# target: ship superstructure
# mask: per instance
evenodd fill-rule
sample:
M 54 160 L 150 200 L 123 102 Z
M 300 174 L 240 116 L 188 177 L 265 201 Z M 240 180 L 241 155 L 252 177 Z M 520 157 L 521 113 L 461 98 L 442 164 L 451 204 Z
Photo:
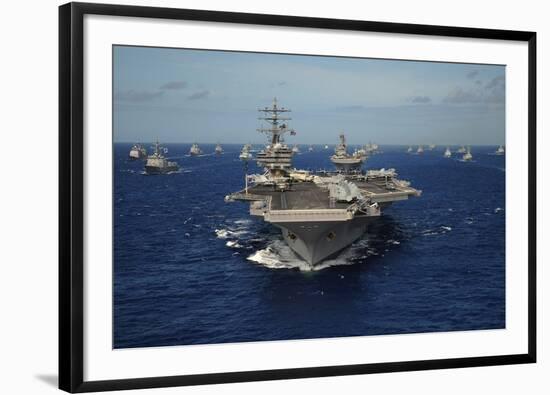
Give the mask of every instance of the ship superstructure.
M 252 159 L 253 156 L 250 151 L 252 145 L 248 144 L 243 145 L 243 146 L 239 155 L 239 159 L 246 161 Z
M 215 152 L 218 156 L 219 155 L 223 153 L 223 149 L 221 145 L 218 143 L 215 148 Z
M 503 146 L 501 145 L 500 144 L 495 153 L 495 155 L 503 155 L 505 154 L 505 150 Z
M 378 144 L 370 142 L 362 149 L 366 152 L 367 155 L 372 155 L 378 153 L 379 153 L 379 148 Z
M 471 161 L 473 159 L 473 155 L 471 153 L 471 149 L 469 145 L 466 149 L 466 152 L 464 154 L 462 159 L 465 161 Z
M 293 130 L 288 128 L 286 122 L 291 119 L 280 115 L 291 111 L 279 106 L 274 99 L 273 106 L 258 110 L 264 114 L 261 118 L 269 123 L 271 127 L 258 130 L 270 136 L 269 144 L 257 156 L 258 164 L 266 170 L 264 174 L 245 175 L 245 189 L 226 196 L 225 201 L 244 201 L 250 203 L 250 214 L 259 217 L 281 229 L 282 236 L 293 251 L 312 266 L 339 252 L 364 234 L 369 223 L 379 217 L 383 208 L 391 203 L 420 195 L 420 191 L 413 189 L 407 181 L 398 180 L 395 169 L 348 172 L 322 172 L 316 173 L 292 168 L 292 151 L 280 138 L 287 132 L 294 134 Z
M 203 153 L 198 144 L 194 143 L 191 147 L 189 153 L 190 155 L 195 156 L 202 155 L 202 153 Z
M 137 143 L 138 144 L 134 144 L 129 152 L 129 159 L 133 160 L 146 159 L 147 157 L 147 151 L 141 144 Z
M 158 141 L 155 144 L 153 154 L 149 155 L 146 162 L 145 167 L 145 172 L 152 175 L 155 174 L 165 174 L 179 170 L 179 165 L 175 162 L 170 161 L 164 157 L 165 148 L 161 147 Z
M 257 129 L 258 132 L 265 133 L 268 137 L 268 143 L 264 149 L 257 153 L 256 158 L 258 166 L 265 168 L 276 188 L 286 188 L 288 184 L 288 176 L 292 163 L 293 150 L 284 142 L 283 136 L 287 133 L 294 135 L 296 134 L 294 130 L 289 128 L 286 123 L 290 118 L 281 115 L 291 111 L 283 107 L 279 107 L 275 97 L 271 107 L 267 107 L 257 110 L 263 115 L 258 118 L 268 123 L 270 127 Z
M 444 153 L 444 157 L 447 158 L 451 158 L 452 154 L 450 149 L 451 148 L 447 147 Z
M 356 156 L 360 156 L 365 158 L 366 159 L 368 155 L 367 150 L 364 148 L 360 147 L 354 151 L 353 155 Z

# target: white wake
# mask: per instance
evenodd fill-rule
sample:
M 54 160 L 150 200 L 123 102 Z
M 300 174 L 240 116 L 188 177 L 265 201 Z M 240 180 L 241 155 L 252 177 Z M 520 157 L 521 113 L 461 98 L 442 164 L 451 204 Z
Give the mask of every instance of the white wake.
M 360 240 L 345 249 L 334 258 L 323 261 L 313 266 L 299 257 L 283 240 L 278 239 L 270 242 L 268 246 L 255 252 L 246 259 L 271 269 L 298 269 L 305 272 L 322 270 L 329 267 L 338 266 L 351 265 L 359 262 L 371 255 L 379 255 L 373 250 L 368 248 L 367 240 Z

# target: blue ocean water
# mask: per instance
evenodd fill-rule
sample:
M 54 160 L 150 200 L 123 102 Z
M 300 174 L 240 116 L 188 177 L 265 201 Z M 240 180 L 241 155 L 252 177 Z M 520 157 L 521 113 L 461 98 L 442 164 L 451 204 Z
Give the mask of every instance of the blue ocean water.
M 183 170 L 169 175 L 148 176 L 143 174 L 143 162 L 127 160 L 130 144 L 114 144 L 114 348 L 120 348 L 353 336 L 504 328 L 505 321 L 505 157 L 492 155 L 496 147 L 472 147 L 474 162 L 462 162 L 455 154 L 452 159 L 444 159 L 442 146 L 419 156 L 405 153 L 406 147 L 382 146 L 383 153 L 370 157 L 365 168 L 396 168 L 401 177 L 423 191 L 422 197 L 391 205 L 362 238 L 318 270 L 312 271 L 290 251 L 275 228 L 249 216 L 247 203 L 224 203 L 224 195 L 242 188 L 244 181 L 244 165 L 238 158 L 240 145 L 224 145 L 224 155 L 215 156 L 213 145 L 201 145 L 205 156 L 188 157 L 189 144 L 168 144 L 168 156 L 179 163 Z M 328 156 L 333 151 L 315 145 L 315 151 L 298 154 L 293 162 L 297 168 L 331 168 Z M 249 172 L 261 171 L 251 161 Z

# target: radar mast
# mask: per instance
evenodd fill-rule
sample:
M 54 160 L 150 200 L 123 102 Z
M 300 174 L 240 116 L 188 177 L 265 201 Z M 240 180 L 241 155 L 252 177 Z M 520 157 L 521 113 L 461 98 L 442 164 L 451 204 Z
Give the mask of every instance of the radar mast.
M 289 113 L 291 110 L 277 105 L 277 99 L 275 96 L 271 107 L 264 107 L 257 110 L 265 114 L 257 119 L 265 121 L 271 124 L 271 127 L 267 128 L 258 128 L 257 131 L 270 135 L 271 144 L 274 145 L 282 142 L 282 136 L 289 131 L 291 135 L 295 135 L 294 129 L 290 129 L 283 121 L 288 121 L 292 119 L 289 117 L 284 117 L 279 114 L 284 113 Z

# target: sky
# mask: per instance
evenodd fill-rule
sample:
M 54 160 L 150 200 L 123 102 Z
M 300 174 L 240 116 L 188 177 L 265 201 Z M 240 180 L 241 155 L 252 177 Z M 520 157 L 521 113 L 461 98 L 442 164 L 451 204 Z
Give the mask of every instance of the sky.
M 113 63 L 114 142 L 150 142 L 157 139 L 164 143 L 263 143 L 267 138 L 255 130 L 263 126 L 256 109 L 270 105 L 275 96 L 281 106 L 291 109 L 289 126 L 296 130 L 296 136 L 286 136 L 288 144 L 334 144 L 338 142 L 338 135 L 343 132 L 351 145 L 372 142 L 380 144 L 495 145 L 504 144 L 505 128 L 505 66 L 376 59 L 256 53 L 143 47 L 115 46 Z

